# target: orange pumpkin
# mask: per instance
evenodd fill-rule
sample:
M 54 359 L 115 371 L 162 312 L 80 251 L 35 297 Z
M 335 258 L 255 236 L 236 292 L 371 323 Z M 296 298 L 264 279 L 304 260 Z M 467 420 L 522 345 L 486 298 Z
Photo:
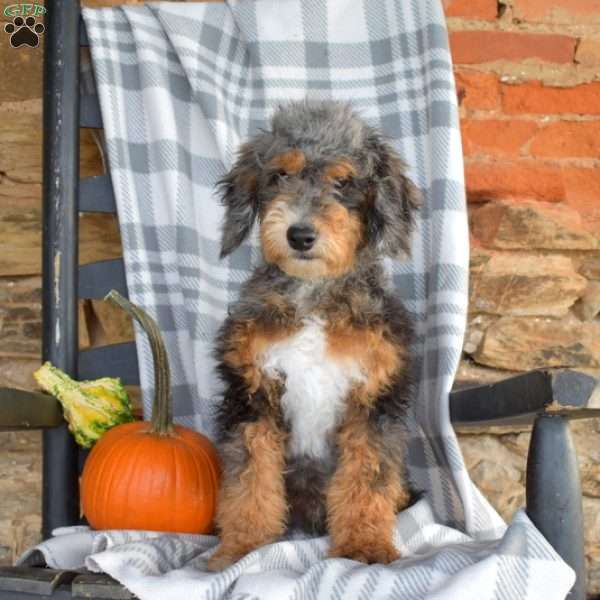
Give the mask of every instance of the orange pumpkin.
M 141 421 L 119 425 L 106 432 L 95 445 L 85 463 L 81 479 L 80 493 L 83 512 L 94 529 L 137 529 L 186 533 L 208 533 L 211 529 L 216 507 L 219 479 L 219 468 L 216 450 L 206 437 L 192 430 L 172 423 L 172 404 L 170 394 L 170 375 L 166 351 L 157 325 L 147 314 L 114 291 L 106 297 L 118 304 L 136 319 L 149 336 L 154 361 L 155 391 L 151 422 Z

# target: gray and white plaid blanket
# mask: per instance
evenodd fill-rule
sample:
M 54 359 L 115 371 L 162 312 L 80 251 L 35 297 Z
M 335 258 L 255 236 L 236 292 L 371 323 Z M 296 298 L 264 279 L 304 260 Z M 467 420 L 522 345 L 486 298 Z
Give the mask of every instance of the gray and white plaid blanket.
M 229 167 L 240 143 L 265 124 L 278 104 L 301 99 L 350 101 L 367 121 L 383 130 L 411 167 L 411 177 L 426 194 L 408 263 L 389 263 L 390 276 L 416 323 L 417 335 L 414 350 L 420 376 L 408 457 L 410 478 L 425 496 L 398 517 L 395 541 L 405 558 L 387 566 L 367 566 L 345 559 L 326 560 L 328 538 L 284 541 L 255 551 L 221 574 L 206 573 L 206 558 L 217 543 L 215 538 L 131 532 L 64 531 L 38 548 L 54 566 L 81 566 L 108 572 L 145 600 L 215 599 L 386 598 L 413 600 L 418 598 L 546 600 L 564 598 L 575 577 L 521 511 L 507 528 L 469 480 L 449 418 L 448 395 L 461 354 L 467 303 L 468 241 L 461 148 L 455 90 L 444 17 L 439 0 L 230 0 L 225 3 L 159 3 L 146 6 L 84 10 L 104 122 L 110 168 L 119 213 L 130 297 L 157 318 L 165 337 L 172 364 L 176 420 L 213 435 L 212 408 L 219 391 L 211 355 L 213 337 L 244 280 L 260 259 L 256 238 L 222 262 L 218 257 L 222 213 L 213 184 Z M 138 336 L 138 352 L 146 409 L 152 393 L 151 355 L 145 339 Z

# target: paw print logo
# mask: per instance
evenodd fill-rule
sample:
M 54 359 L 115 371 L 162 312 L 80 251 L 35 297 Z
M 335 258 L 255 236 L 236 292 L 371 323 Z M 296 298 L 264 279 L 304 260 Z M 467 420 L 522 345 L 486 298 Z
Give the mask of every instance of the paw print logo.
M 11 23 L 7 23 L 4 28 L 5 32 L 10 35 L 10 43 L 13 48 L 17 48 L 25 45 L 30 47 L 35 48 L 39 45 L 39 36 L 44 33 L 46 27 L 41 23 L 36 23 L 35 17 L 29 15 L 25 20 L 20 16 L 16 16 Z

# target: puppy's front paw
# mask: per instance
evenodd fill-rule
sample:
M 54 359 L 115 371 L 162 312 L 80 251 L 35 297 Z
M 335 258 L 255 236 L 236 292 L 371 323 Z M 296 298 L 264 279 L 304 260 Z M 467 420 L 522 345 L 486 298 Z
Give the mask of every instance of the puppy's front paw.
M 392 544 L 380 543 L 375 544 L 367 544 L 355 547 L 348 545 L 341 545 L 332 548 L 329 553 L 330 557 L 348 558 L 354 560 L 368 564 L 378 563 L 383 564 L 388 564 L 400 558 L 401 554 Z
M 221 545 L 213 555 L 209 558 L 207 566 L 209 570 L 214 572 L 223 570 L 241 559 L 244 553 L 239 553 L 227 548 L 225 548 Z

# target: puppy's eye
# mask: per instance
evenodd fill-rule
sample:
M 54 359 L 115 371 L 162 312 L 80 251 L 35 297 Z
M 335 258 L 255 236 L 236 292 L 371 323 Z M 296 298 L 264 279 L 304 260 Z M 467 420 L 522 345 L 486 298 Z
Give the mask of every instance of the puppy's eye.
M 342 190 L 346 189 L 350 186 L 351 182 L 351 178 L 344 178 L 340 179 L 336 179 L 334 182 L 334 187 L 338 190 Z
M 269 180 L 269 184 L 276 184 L 281 182 L 287 180 L 289 176 L 287 172 L 283 170 L 279 170 L 271 174 Z

